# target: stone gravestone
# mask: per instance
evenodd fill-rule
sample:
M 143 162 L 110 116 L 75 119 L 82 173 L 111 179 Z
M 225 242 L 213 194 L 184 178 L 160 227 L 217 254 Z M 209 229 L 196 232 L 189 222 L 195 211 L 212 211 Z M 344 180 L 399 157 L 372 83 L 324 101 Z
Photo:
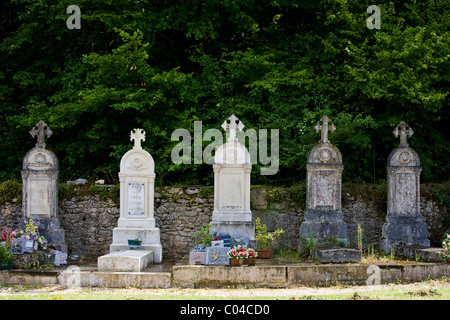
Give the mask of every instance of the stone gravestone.
M 215 153 L 213 166 L 214 174 L 214 208 L 212 216 L 211 231 L 219 233 L 232 235 L 237 234 L 248 237 L 251 240 L 255 240 L 255 225 L 252 219 L 252 213 L 250 209 L 250 175 L 252 166 L 250 159 L 250 154 L 244 145 L 237 141 L 237 130 L 241 131 L 244 127 L 241 121 L 234 115 L 222 124 L 222 128 L 228 132 L 227 142 L 219 147 Z
M 65 243 L 65 231 L 60 227 L 58 200 L 58 182 L 59 166 L 57 157 L 53 152 L 45 148 L 45 137 L 49 138 L 53 134 L 50 129 L 41 119 L 30 132 L 33 138 L 37 137 L 37 142 L 34 148 L 29 151 L 25 156 L 23 160 L 21 173 L 23 182 L 22 213 L 21 228 L 25 229 L 25 220 L 32 218 L 38 225 L 39 233 L 46 238 L 49 246 L 63 252 L 67 252 L 67 246 Z
M 388 254 L 393 247 L 402 246 L 410 246 L 415 245 L 429 247 L 431 242 L 427 239 L 427 226 L 423 221 L 420 212 L 420 177 L 421 169 L 419 156 L 414 150 L 410 148 L 407 142 L 407 137 L 412 137 L 413 131 L 403 120 L 395 129 L 393 133 L 395 137 L 400 137 L 400 143 L 398 147 L 392 151 L 388 158 L 387 169 L 387 185 L 388 193 L 386 222 L 382 228 L 382 234 L 381 249 Z
M 150 262 L 158 263 L 162 263 L 162 247 L 160 241 L 160 229 L 155 226 L 154 209 L 154 181 L 155 177 L 154 168 L 154 161 L 151 155 L 141 147 L 141 140 L 145 141 L 145 132 L 141 129 L 135 129 L 131 131 L 130 140 L 134 140 L 134 145 L 133 149 L 128 151 L 121 159 L 119 176 L 120 184 L 120 216 L 118 220 L 118 227 L 113 229 L 113 242 L 110 247 L 110 253 L 121 250 L 128 250 L 128 240 L 133 240 L 137 239 L 142 241 L 140 249 L 146 251 L 152 252 L 153 257 Z M 138 253 L 131 253 L 134 258 Z
M 300 230 L 300 236 L 307 239 L 312 235 L 316 244 L 324 239 L 331 238 L 348 244 L 347 231 L 347 226 L 343 219 L 343 213 L 341 210 L 341 178 L 343 169 L 341 153 L 336 146 L 332 145 L 328 139 L 328 131 L 334 132 L 336 128 L 328 117 L 324 116 L 316 125 L 315 128 L 317 132 L 321 131 L 321 139 L 318 144 L 311 149 L 308 155 L 307 170 L 307 183 L 306 208 L 304 216 L 305 220 L 301 225 Z

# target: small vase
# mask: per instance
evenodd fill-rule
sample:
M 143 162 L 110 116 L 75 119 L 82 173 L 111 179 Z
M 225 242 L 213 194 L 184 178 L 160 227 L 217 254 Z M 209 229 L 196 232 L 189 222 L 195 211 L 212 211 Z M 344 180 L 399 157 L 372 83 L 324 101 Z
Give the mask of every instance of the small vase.
M 11 261 L 9 262 L 0 262 L 0 270 L 10 270 L 12 267 L 13 262 Z
M 142 241 L 138 240 L 128 240 L 128 245 L 130 250 L 136 250 L 140 248 Z

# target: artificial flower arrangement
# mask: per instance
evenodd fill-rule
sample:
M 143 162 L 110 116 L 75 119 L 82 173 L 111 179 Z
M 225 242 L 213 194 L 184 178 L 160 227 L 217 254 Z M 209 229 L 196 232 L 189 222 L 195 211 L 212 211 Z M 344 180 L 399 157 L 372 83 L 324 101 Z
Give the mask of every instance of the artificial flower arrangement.
M 443 251 L 437 253 L 444 259 L 450 259 L 450 234 L 446 233 L 444 237 L 442 243 Z
M 248 248 L 244 245 L 239 245 L 232 248 L 231 249 L 228 253 L 229 258 L 234 259 L 245 259 L 256 258 L 258 254 L 257 253 L 253 248 Z
M 13 231 L 11 231 L 7 228 L 0 233 L 0 241 L 4 241 L 9 248 L 11 245 L 11 241 L 16 238 L 22 238 L 28 240 L 35 240 L 35 250 L 45 250 L 47 247 L 47 241 L 45 237 L 40 235 L 38 228 L 39 223 L 30 218 L 28 221 L 24 219 L 25 227 L 25 231 L 19 228 Z

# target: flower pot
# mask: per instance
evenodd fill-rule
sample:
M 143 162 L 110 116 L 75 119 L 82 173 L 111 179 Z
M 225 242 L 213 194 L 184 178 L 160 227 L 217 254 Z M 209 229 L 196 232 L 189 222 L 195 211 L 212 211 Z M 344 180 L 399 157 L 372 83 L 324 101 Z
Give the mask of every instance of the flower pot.
M 450 258 L 446 258 L 446 262 L 449 263 L 450 263 Z
M 258 249 L 257 252 L 258 253 L 258 257 L 256 258 L 265 259 L 271 258 L 272 254 L 272 249 L 263 249 L 265 250 Z
M 13 262 L 11 261 L 9 262 L 0 262 L 0 270 L 10 270 L 12 267 Z
M 237 258 L 233 258 L 231 259 L 230 257 L 230 265 L 233 266 L 241 266 L 243 262 L 244 259 Z
M 255 266 L 256 264 L 256 258 L 244 258 L 246 259 L 241 259 L 243 260 L 242 265 Z
M 136 250 L 140 248 L 142 241 L 138 240 L 128 240 L 128 245 L 130 250 Z

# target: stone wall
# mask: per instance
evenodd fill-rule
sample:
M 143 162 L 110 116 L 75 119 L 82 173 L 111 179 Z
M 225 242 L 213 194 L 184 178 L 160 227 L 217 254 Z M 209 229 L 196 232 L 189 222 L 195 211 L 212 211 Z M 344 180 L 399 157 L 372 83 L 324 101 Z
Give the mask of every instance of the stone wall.
M 157 226 L 160 230 L 164 258 L 181 259 L 192 247 L 192 235 L 210 222 L 214 205 L 213 187 L 191 186 L 177 187 L 155 188 L 155 217 Z M 71 255 L 75 254 L 81 257 L 95 257 L 108 253 L 112 238 L 112 230 L 116 226 L 120 214 L 118 201 L 92 194 L 84 196 L 77 195 L 59 202 L 61 225 L 65 231 L 65 238 Z M 344 220 L 348 225 L 348 237 L 354 245 L 357 241 L 357 225 L 360 224 L 363 230 L 363 243 L 378 246 L 381 240 L 381 227 L 385 221 L 386 211 L 386 204 L 377 191 L 377 186 L 369 185 L 348 186 L 344 185 L 342 191 L 342 210 L 344 214 Z M 274 198 L 272 188 L 252 187 L 251 195 L 253 219 L 260 217 L 262 223 L 266 224 L 270 231 L 281 227 L 285 232 L 280 241 L 279 246 L 296 250 L 299 242 L 299 228 L 303 218 L 304 203 L 298 203 L 292 200 L 292 193 L 280 188 L 276 190 L 278 194 Z M 444 229 L 443 218 L 446 214 L 431 198 L 431 194 L 424 185 L 421 197 L 421 213 L 428 226 L 428 235 L 433 245 L 439 245 L 442 234 L 449 231 Z M 21 216 L 21 205 L 16 198 L 14 202 L 0 203 L 0 227 L 18 228 Z

